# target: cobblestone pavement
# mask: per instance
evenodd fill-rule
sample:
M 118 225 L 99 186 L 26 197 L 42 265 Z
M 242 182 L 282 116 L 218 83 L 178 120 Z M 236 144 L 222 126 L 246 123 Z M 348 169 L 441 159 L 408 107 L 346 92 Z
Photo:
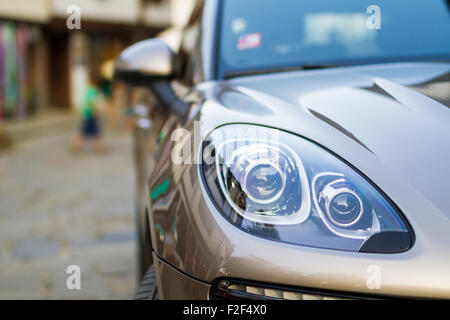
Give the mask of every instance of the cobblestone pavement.
M 126 299 L 133 298 L 136 283 L 133 200 L 134 178 L 131 155 L 131 139 L 129 133 L 107 133 L 106 143 L 110 153 L 104 156 L 96 156 L 87 149 L 79 154 L 73 156 L 69 151 L 69 141 L 75 129 L 75 123 L 73 128 L 66 128 L 65 132 L 56 132 L 21 142 L 8 152 L 0 153 L 0 299 Z M 81 269 L 81 290 L 68 290 L 66 286 L 66 270 L 69 265 L 78 265 Z

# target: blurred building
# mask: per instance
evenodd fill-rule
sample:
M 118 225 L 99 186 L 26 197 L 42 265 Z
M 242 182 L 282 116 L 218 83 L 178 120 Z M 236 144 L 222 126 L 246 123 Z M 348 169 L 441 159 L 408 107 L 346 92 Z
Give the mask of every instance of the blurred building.
M 90 76 L 99 76 L 101 67 L 107 61 L 113 61 L 124 47 L 139 40 L 151 37 L 172 25 L 180 26 L 184 24 L 196 0 L 21 0 L 0 0 L 0 119 L 16 119 L 26 117 L 46 108 L 62 108 L 67 109 L 76 107 Z M 80 30 L 68 28 L 67 21 L 72 17 L 74 4 L 80 11 Z

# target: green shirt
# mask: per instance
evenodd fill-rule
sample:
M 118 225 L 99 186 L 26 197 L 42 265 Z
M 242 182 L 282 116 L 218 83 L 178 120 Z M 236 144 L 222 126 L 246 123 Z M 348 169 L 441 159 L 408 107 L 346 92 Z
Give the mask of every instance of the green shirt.
M 80 109 L 83 116 L 87 119 L 92 118 L 95 112 L 95 102 L 98 96 L 98 90 L 94 87 L 90 85 L 86 88 L 83 98 Z

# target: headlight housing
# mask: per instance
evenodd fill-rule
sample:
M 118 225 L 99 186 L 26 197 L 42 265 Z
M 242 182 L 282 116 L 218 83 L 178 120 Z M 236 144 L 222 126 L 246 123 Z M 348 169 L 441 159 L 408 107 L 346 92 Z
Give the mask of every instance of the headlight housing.
M 250 125 L 228 125 L 215 130 L 203 141 L 201 169 L 207 189 L 220 213 L 234 225 L 251 234 L 272 240 L 300 245 L 330 249 L 367 252 L 388 253 L 402 252 L 410 248 L 413 241 L 412 233 L 406 221 L 395 206 L 365 178 L 344 162 L 321 147 L 307 140 L 283 131 Z

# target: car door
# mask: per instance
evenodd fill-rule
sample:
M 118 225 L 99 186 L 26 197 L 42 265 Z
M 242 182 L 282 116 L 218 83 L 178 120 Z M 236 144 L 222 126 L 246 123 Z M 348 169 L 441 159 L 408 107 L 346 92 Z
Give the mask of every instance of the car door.
M 191 170 L 196 167 L 188 163 L 174 164 L 173 157 L 188 157 L 189 155 L 177 154 L 178 150 L 182 149 L 183 144 L 191 144 L 193 136 L 195 123 L 192 116 L 201 104 L 203 99 L 201 95 L 195 88 L 195 84 L 200 82 L 202 78 L 201 72 L 200 51 L 201 35 L 200 31 L 203 6 L 203 1 L 199 1 L 194 9 L 191 17 L 184 31 L 177 62 L 179 70 L 177 79 L 172 82 L 172 87 L 179 97 L 190 106 L 190 113 L 183 118 L 156 107 L 150 116 L 154 125 L 149 135 L 148 146 L 150 156 L 148 160 L 149 175 L 147 187 L 147 215 L 149 232 L 151 239 L 151 247 L 158 256 L 184 270 L 184 262 L 185 258 L 182 253 L 189 251 L 186 247 L 189 243 L 187 238 L 191 231 L 187 230 L 181 230 L 182 226 L 179 222 L 179 217 L 188 210 L 185 199 L 187 195 L 185 187 L 181 180 L 186 171 Z

